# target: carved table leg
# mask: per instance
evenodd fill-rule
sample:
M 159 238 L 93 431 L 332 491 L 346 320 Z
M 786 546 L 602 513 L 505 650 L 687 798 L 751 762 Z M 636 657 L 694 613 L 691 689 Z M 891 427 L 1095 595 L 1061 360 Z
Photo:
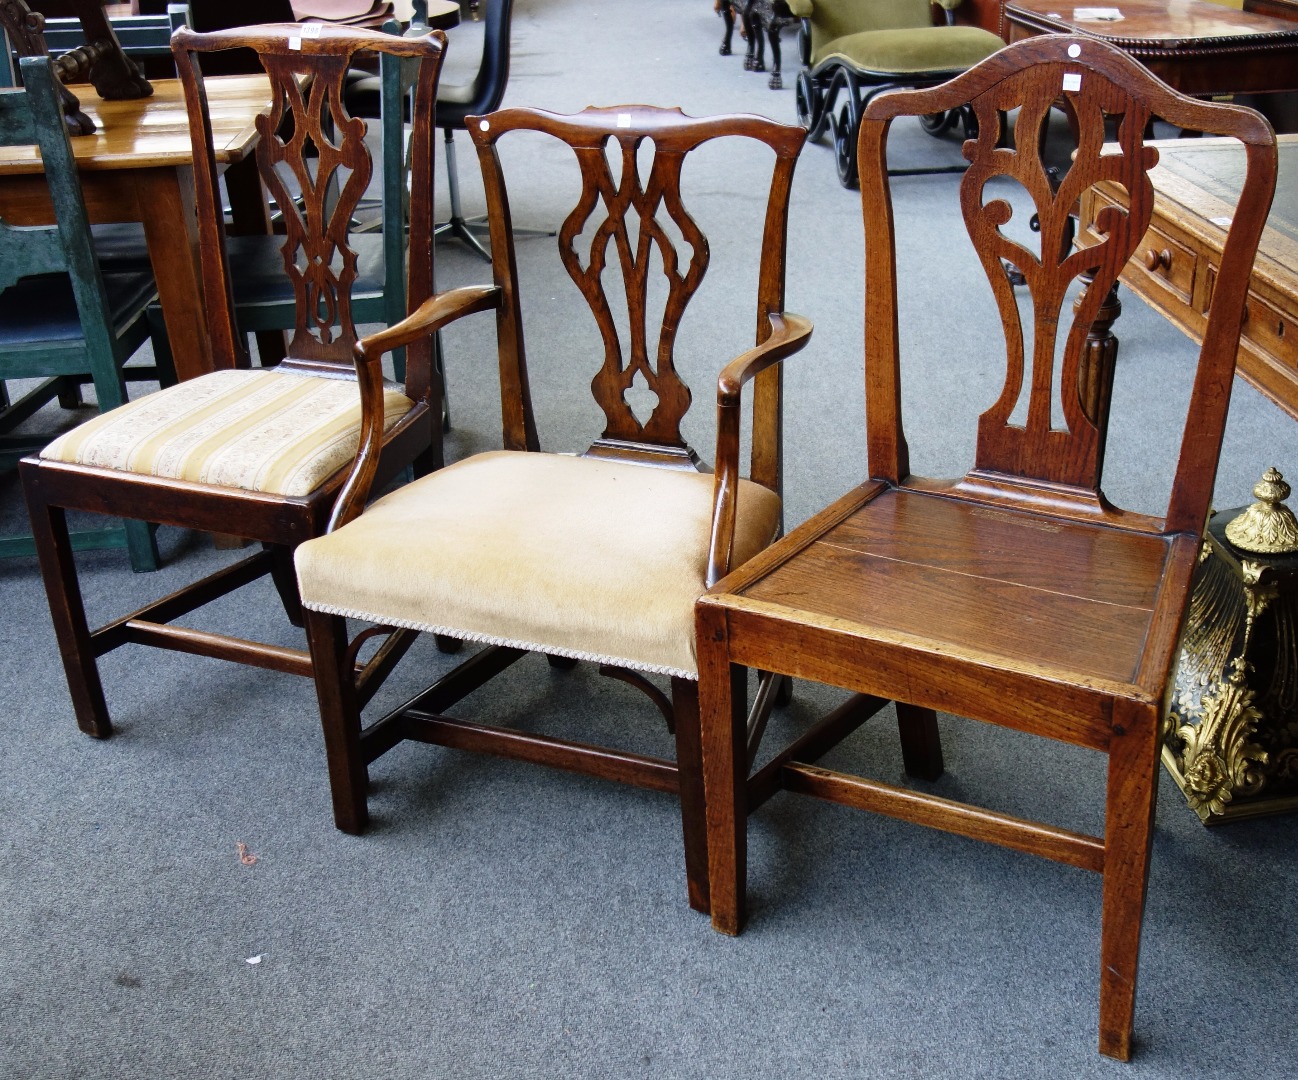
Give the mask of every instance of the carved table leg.
M 1079 394 L 1085 413 L 1096 425 L 1100 432 L 1100 444 L 1102 447 L 1110 410 L 1112 387 L 1118 349 L 1118 339 L 1112 334 L 1112 326 L 1121 313 L 1122 307 L 1116 281 L 1102 304 L 1088 333 L 1084 356 L 1078 372 Z M 1086 287 L 1074 303 L 1074 311 L 1078 310 L 1086 294 L 1085 290 L 1093 286 L 1093 277 L 1083 274 L 1080 278 Z

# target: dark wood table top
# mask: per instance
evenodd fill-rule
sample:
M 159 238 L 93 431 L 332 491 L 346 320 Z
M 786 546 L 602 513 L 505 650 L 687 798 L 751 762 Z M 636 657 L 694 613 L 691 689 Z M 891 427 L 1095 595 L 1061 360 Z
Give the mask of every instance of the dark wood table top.
M 1298 38 L 1298 26 L 1294 22 L 1226 7 L 1208 0 L 1115 0 L 1111 2 L 1084 5 L 1060 0 L 1007 0 L 1004 10 L 1008 19 L 1052 33 L 1081 33 L 1099 37 L 1124 47 L 1139 44 L 1166 50 L 1201 49 L 1239 44 L 1239 39 L 1274 35 Z M 1088 10 L 1116 9 L 1122 14 L 1119 20 L 1077 18 L 1076 12 Z
M 1080 34 L 1104 40 L 1126 51 L 1179 91 L 1194 95 L 1298 91 L 1298 22 L 1230 8 L 1205 0 L 1112 0 L 1105 4 L 1084 6 L 1061 0 L 1006 0 L 1004 11 L 1008 41 L 1049 33 Z M 1078 18 L 1078 12 L 1098 8 L 1118 11 L 1120 19 Z

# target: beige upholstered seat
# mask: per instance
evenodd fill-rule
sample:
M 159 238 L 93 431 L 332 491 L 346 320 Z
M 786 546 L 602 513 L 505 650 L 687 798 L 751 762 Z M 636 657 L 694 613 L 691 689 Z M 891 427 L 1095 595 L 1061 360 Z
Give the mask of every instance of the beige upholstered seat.
M 302 374 L 234 369 L 220 371 L 161 390 L 97 417 L 65 434 L 43 450 L 40 458 L 219 486 L 290 496 L 306 496 L 353 459 L 359 439 L 360 401 L 354 381 Z M 411 400 L 394 388 L 385 393 L 385 430 L 392 427 L 414 407 Z
M 693 602 L 704 592 L 714 479 L 708 474 L 560 455 L 502 451 L 478 455 L 391 492 L 342 529 L 304 544 L 295 556 L 302 599 L 310 610 L 691 679 L 695 678 Z M 733 562 L 737 566 L 765 547 L 778 530 L 780 499 L 768 488 L 742 481 Z

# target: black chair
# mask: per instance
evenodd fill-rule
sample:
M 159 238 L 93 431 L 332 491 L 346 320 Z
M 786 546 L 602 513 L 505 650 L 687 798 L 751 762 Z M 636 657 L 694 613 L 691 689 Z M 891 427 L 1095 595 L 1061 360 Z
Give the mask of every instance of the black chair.
M 466 117 L 482 115 L 499 109 L 508 82 L 510 53 L 510 28 L 514 0 L 485 0 L 485 21 L 481 62 L 472 80 L 466 83 L 441 83 L 437 97 L 436 123 L 444 132 L 451 217 L 435 227 L 435 237 L 447 234 L 462 241 L 489 262 L 492 257 L 477 233 L 488 233 L 485 215 L 468 220 L 463 216 L 457 175 L 454 136 L 456 130 L 466 130 Z M 515 229 L 515 236 L 528 234 L 531 230 Z M 555 235 L 552 231 L 540 235 Z

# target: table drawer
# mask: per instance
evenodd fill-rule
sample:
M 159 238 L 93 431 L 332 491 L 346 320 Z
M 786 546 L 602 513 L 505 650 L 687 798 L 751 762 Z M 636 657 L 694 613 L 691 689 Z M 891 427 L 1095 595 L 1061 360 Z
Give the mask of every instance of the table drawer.
M 1133 273 L 1146 275 L 1169 291 L 1184 304 L 1191 305 L 1194 292 L 1198 262 L 1196 253 L 1160 229 L 1151 227 L 1135 251 L 1129 265 Z
M 1243 329 L 1243 337 L 1260 352 L 1273 358 L 1289 369 L 1298 369 L 1298 322 L 1282 313 L 1251 291 L 1247 301 L 1246 317 Z

